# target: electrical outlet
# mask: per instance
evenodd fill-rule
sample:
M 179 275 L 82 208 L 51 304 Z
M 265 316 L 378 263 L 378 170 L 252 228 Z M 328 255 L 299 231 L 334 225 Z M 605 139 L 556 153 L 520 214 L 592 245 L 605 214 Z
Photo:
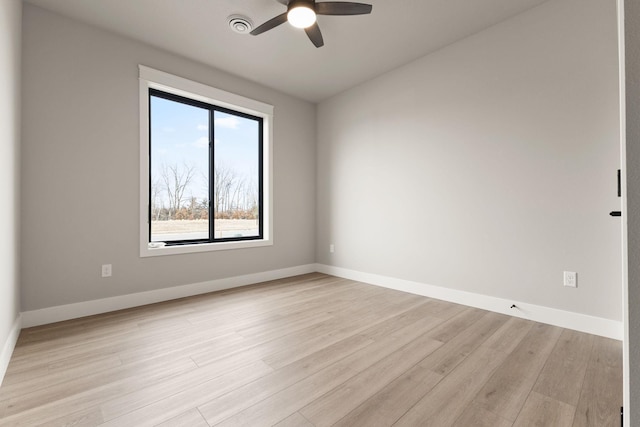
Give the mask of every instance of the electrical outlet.
M 330 253 L 334 253 L 335 249 L 334 244 L 330 244 L 329 247 L 329 251 Z
M 103 265 L 102 266 L 102 276 L 103 278 L 112 276 L 112 265 L 110 264 L 105 264 Z
M 564 271 L 564 278 L 563 285 L 566 287 L 571 287 L 576 288 L 577 286 L 577 274 L 576 272 Z

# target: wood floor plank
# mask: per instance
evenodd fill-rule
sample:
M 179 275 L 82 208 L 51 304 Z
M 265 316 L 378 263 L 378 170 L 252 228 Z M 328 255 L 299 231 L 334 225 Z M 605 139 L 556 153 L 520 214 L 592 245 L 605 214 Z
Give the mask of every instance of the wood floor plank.
M 469 307 L 458 304 L 437 300 L 432 300 L 436 305 L 432 314 L 430 315 L 444 319 L 450 319 L 461 313 L 469 308 Z
M 132 330 L 139 331 L 139 323 L 147 319 L 159 320 L 165 318 L 179 318 L 193 311 L 193 307 L 184 307 L 190 303 L 184 299 L 175 301 L 164 302 L 92 316 L 25 329 L 21 331 L 21 337 L 25 337 L 16 356 L 18 359 L 24 355 L 31 357 L 33 351 L 44 352 L 49 346 L 58 349 L 70 345 L 75 346 L 82 342 L 89 342 L 95 339 L 103 339 L 108 336 L 129 335 Z M 166 309 L 171 306 L 171 310 Z
M 511 427 L 513 423 L 481 407 L 474 403 L 471 403 L 454 423 L 452 427 Z M 535 425 L 534 423 L 529 426 Z
M 108 420 L 118 417 L 143 407 L 171 397 L 176 394 L 176 390 L 184 390 L 193 389 L 205 383 L 210 384 L 215 381 L 226 382 L 226 375 L 231 375 L 232 381 L 239 377 L 233 373 L 239 370 L 254 369 L 265 371 L 264 361 L 241 360 L 232 357 L 224 359 L 217 363 L 211 364 L 201 368 L 195 369 L 182 375 L 168 378 L 145 387 L 119 396 L 104 403 L 101 407 L 104 418 Z
M 5 415 L 0 421 L 0 426 L 13 426 L 20 424 L 31 426 L 49 422 L 58 418 L 63 414 L 69 414 L 82 409 L 92 409 L 102 402 L 144 387 L 170 377 L 175 376 L 196 368 L 192 361 L 188 359 L 171 359 L 148 366 L 132 366 L 128 374 L 121 372 L 114 372 L 112 377 L 101 373 L 97 376 L 88 376 L 49 386 L 10 400 L 11 406 L 5 411 Z
M 474 350 L 479 346 L 501 326 L 506 320 L 506 316 L 495 313 L 486 312 L 480 319 L 466 329 L 461 330 L 458 335 L 452 338 L 428 357 L 421 361 L 420 365 L 435 372 L 444 376 L 452 370 Z
M 126 400 L 109 401 L 102 406 L 103 416 L 107 421 L 101 425 L 105 427 L 135 426 L 137 427 L 152 426 L 168 420 L 213 398 L 270 373 L 272 369 L 262 362 L 258 362 L 245 369 L 239 369 L 224 375 L 182 390 L 168 397 L 126 413 L 130 408 L 129 404 L 123 410 L 117 404 L 125 404 Z M 115 418 L 110 418 L 121 412 L 125 413 Z
M 274 339 L 328 320 L 333 319 L 332 315 L 323 310 L 316 312 L 308 309 L 303 317 L 299 312 L 283 316 L 282 315 L 271 321 L 261 323 L 257 325 L 253 324 L 242 328 L 236 329 L 237 334 L 247 339 L 257 338 L 260 339 Z
M 427 300 L 412 308 L 384 320 L 384 322 L 378 322 L 368 328 L 361 331 L 360 333 L 372 339 L 379 339 L 417 321 L 422 318 L 427 317 L 433 317 L 434 307 L 435 303 L 434 300 Z
M 188 411 L 166 421 L 156 425 L 156 427 L 209 427 L 208 423 L 204 419 L 197 409 L 194 408 Z
M 596 336 L 595 338 L 577 408 L 573 427 L 593 427 L 597 426 L 608 427 L 618 427 L 620 422 L 620 408 L 622 404 L 622 373 L 621 342 Z
M 275 369 L 279 369 L 325 348 L 347 337 L 358 334 L 369 323 L 368 319 L 355 319 L 344 327 L 345 323 L 340 319 L 332 319 L 332 323 L 327 323 L 328 327 L 326 333 L 314 337 L 312 336 L 299 340 L 292 340 L 288 346 L 282 346 L 272 347 L 273 351 L 268 354 L 264 354 L 263 360 L 270 366 Z
M 164 356 L 186 354 L 190 355 L 199 352 L 203 352 L 222 356 L 232 349 L 245 348 L 251 345 L 246 339 L 234 333 L 230 333 L 220 336 L 215 335 L 211 336 L 211 332 L 203 331 L 188 333 L 183 333 L 181 337 L 171 338 L 164 340 L 153 340 L 147 343 L 132 343 L 128 348 L 118 352 L 117 354 L 123 364 L 140 363 L 160 356 Z
M 422 335 L 436 324 L 441 323 L 440 319 L 424 318 L 378 341 L 293 385 L 238 413 L 218 425 L 225 426 L 244 425 L 251 426 L 272 425 L 284 419 L 321 396 L 405 345 L 411 342 Z M 204 411 L 203 414 L 209 423 L 213 424 Z
M 6 417 L 6 410 L 8 406 L 8 399 L 4 399 L 6 400 L 0 400 L 0 420 Z
M 279 291 L 268 295 L 248 295 L 254 299 L 235 301 L 232 305 L 223 300 L 217 301 L 205 309 L 197 311 L 193 314 L 188 316 L 187 320 L 194 325 L 211 326 L 228 323 L 230 321 L 235 324 L 238 319 L 252 319 L 258 318 L 263 319 L 267 316 L 284 312 L 290 309 L 295 309 L 306 304 L 312 304 L 331 295 L 338 300 L 344 299 L 348 300 L 354 298 L 358 295 L 380 295 L 378 289 L 368 288 L 357 282 L 348 281 L 343 279 L 328 279 L 315 282 L 313 286 L 307 288 L 297 289 L 293 287 L 287 288 L 287 294 L 281 295 Z
M 278 369 L 299 359 L 321 349 L 350 335 L 362 333 L 365 330 L 370 329 L 369 325 L 381 325 L 398 314 L 402 313 L 414 306 L 402 307 L 398 307 L 393 305 L 379 308 L 368 313 L 356 313 L 349 316 L 345 316 L 334 319 L 337 324 L 331 327 L 329 331 L 325 334 L 317 337 L 300 341 L 287 346 L 281 350 L 268 356 L 264 357 L 264 361 L 275 369 Z M 432 324 L 440 323 L 440 319 L 429 318 L 429 322 Z
M 593 343 L 594 336 L 576 331 L 564 330 L 558 342 L 548 358 L 545 365 L 538 378 L 533 390 L 538 393 L 576 407 L 578 402 Z
M 32 389 L 44 383 L 56 383 L 70 377 L 76 377 L 94 373 L 104 370 L 111 369 L 122 365 L 122 362 L 116 354 L 105 354 L 104 356 L 96 355 L 85 355 L 72 357 L 51 363 L 35 364 L 33 368 L 18 372 L 6 376 L 2 384 L 7 388 L 3 391 L 9 394 L 13 394 L 19 387 Z
M 96 358 L 95 362 L 80 363 L 75 367 L 60 371 L 57 371 L 51 374 L 38 372 L 38 375 L 32 378 L 22 374 L 12 382 L 3 386 L 0 396 L 11 397 L 15 398 L 20 396 L 31 395 L 36 391 L 41 389 L 49 384 L 57 384 L 64 383 L 75 378 L 82 378 L 121 367 L 123 365 L 117 357 Z M 24 375 L 29 379 L 23 379 Z
M 442 342 L 447 342 L 453 338 L 463 330 L 473 324 L 483 316 L 486 312 L 482 310 L 473 308 L 465 308 L 462 312 L 452 317 L 430 332 L 431 337 Z
M 420 366 L 416 365 L 354 409 L 336 423 L 334 427 L 383 427 L 390 426 L 394 423 L 441 380 L 443 376 Z
M 515 422 L 513 427 L 545 426 L 564 427 L 572 427 L 576 407 L 573 406 L 533 391 L 526 400 L 525 404 Z
M 192 308 L 182 308 L 179 303 L 171 306 L 175 310 L 167 311 L 165 303 L 159 303 L 141 307 L 71 320 L 21 330 L 20 342 L 21 346 L 15 357 L 20 357 L 24 354 L 28 355 L 33 351 L 44 351 L 49 347 L 62 347 L 69 344 L 76 345 L 81 340 L 88 341 L 93 338 L 100 338 L 110 334 L 115 335 L 129 332 L 133 326 L 138 326 L 139 322 L 149 319 L 158 321 L 162 319 L 180 317 L 191 312 Z
M 422 335 L 364 370 L 299 411 L 302 415 L 317 427 L 329 427 L 346 415 L 353 409 L 372 396 L 412 367 L 443 344 L 426 336 Z
M 452 425 L 473 399 L 477 392 L 483 387 L 487 380 L 501 364 L 507 355 L 484 347 L 479 347 L 404 414 L 393 426 L 406 426 L 439 427 Z
M 531 321 L 519 318 L 513 317 L 507 320 L 500 328 L 500 329 L 485 341 L 482 345 L 497 351 L 509 354 L 519 345 L 521 341 L 529 332 L 535 323 Z
M 94 407 L 89 408 L 67 413 L 59 412 L 53 415 L 51 419 L 40 419 L 33 422 L 23 419 L 19 419 L 17 423 L 12 426 L 15 427 L 41 427 L 64 426 L 97 426 L 103 423 L 102 413 Z
M 343 321 L 334 318 L 314 325 L 308 328 L 274 339 L 258 339 L 248 345 L 243 343 L 228 347 L 224 353 L 216 352 L 206 349 L 190 354 L 191 358 L 201 367 L 215 362 L 224 357 L 229 357 L 233 355 L 240 355 L 240 357 L 252 357 L 256 359 L 260 358 L 275 368 L 279 368 L 302 358 L 336 342 L 346 337 L 357 334 L 358 330 L 365 327 L 369 320 L 364 318 L 356 319 L 346 326 Z
M 309 341 L 334 332 L 336 328 L 340 327 L 341 323 L 335 319 L 330 319 L 317 323 L 298 331 L 273 339 L 269 337 L 263 339 L 258 337 L 246 342 L 240 342 L 227 348 L 222 353 L 218 352 L 212 352 L 210 348 L 197 349 L 189 352 L 192 359 L 200 366 L 204 366 L 210 363 L 214 363 L 221 358 L 240 353 L 250 351 L 254 353 L 257 358 L 262 358 L 282 350 L 284 348 L 289 348 L 296 345 L 302 345 Z
M 352 289 L 357 289 L 360 285 L 356 282 L 348 282 L 343 279 L 331 278 L 325 278 L 308 282 L 297 282 L 289 283 L 284 286 L 277 283 L 250 288 L 239 288 L 225 293 L 224 291 L 213 301 L 206 301 L 201 309 L 194 310 L 193 314 L 185 317 L 192 324 L 197 325 L 202 323 L 211 324 L 219 323 L 230 318 L 242 318 L 246 316 L 263 316 L 285 309 L 291 305 L 296 305 L 331 294 L 333 291 L 346 292 Z
M 242 426 L 258 427 L 263 426 L 272 426 L 285 419 L 306 405 L 358 373 L 346 364 L 337 363 L 310 376 L 290 387 L 277 393 L 262 401 L 244 410 L 216 425 L 221 427 Z
M 73 357 L 95 356 L 115 353 L 119 348 L 125 348 L 131 342 L 145 337 L 149 339 L 155 334 L 142 334 L 134 324 L 125 330 L 121 330 L 114 334 L 107 332 L 102 336 L 98 330 L 95 336 L 90 338 L 78 337 L 74 342 L 58 345 L 53 344 L 41 349 L 32 349 L 20 356 L 12 357 L 10 368 L 12 374 L 27 371 L 37 365 L 46 365 L 67 359 Z M 172 331 L 165 331 L 164 336 L 170 335 Z
M 273 427 L 316 427 L 311 423 L 298 412 L 296 412 L 284 420 L 274 425 Z
M 335 282 L 323 282 L 321 286 L 312 288 L 290 295 L 286 298 L 277 300 L 273 299 L 266 304 L 253 305 L 248 309 L 220 309 L 213 311 L 199 312 L 200 315 L 206 315 L 205 320 L 198 322 L 191 319 L 192 324 L 200 324 L 225 323 L 230 319 L 238 332 L 249 335 L 250 331 L 245 332 L 242 330 L 254 327 L 265 330 L 265 326 L 271 323 L 271 320 L 279 320 L 284 317 L 298 315 L 302 312 L 309 314 L 316 314 L 320 312 L 331 314 L 332 310 L 339 310 L 342 306 L 350 303 L 359 298 L 365 298 L 369 296 L 379 295 L 379 291 L 372 289 L 364 289 L 356 282 L 337 287 Z M 238 322 L 238 316 L 251 322 L 244 326 Z M 333 302 L 331 306 L 326 303 Z
M 124 323 L 130 325 L 124 330 L 119 330 L 115 334 L 108 332 L 101 335 L 102 327 L 94 325 L 95 335 L 89 338 L 83 335 L 77 337 L 75 342 L 62 345 L 53 345 L 45 349 L 33 350 L 25 356 L 12 358 L 10 366 L 12 372 L 22 372 L 30 370 L 35 364 L 49 364 L 67 360 L 74 357 L 95 357 L 113 354 L 144 342 L 165 341 L 171 340 L 185 335 L 188 330 L 182 325 L 178 328 L 167 328 L 156 331 L 141 331 L 135 324 L 130 324 L 125 319 Z M 146 306 L 142 308 L 143 310 L 147 310 Z
M 327 315 L 325 298 L 319 298 L 313 299 L 309 298 L 309 301 L 298 304 L 291 304 L 284 306 L 278 303 L 264 304 L 251 310 L 245 310 L 237 313 L 233 310 L 216 311 L 212 309 L 212 313 L 199 312 L 203 317 L 206 313 L 206 317 L 202 320 L 195 321 L 191 320 L 189 324 L 196 328 L 216 331 L 220 334 L 243 331 L 253 327 L 258 327 L 268 331 L 267 325 L 274 321 L 279 321 L 285 316 L 289 315 L 294 316 L 303 312 L 306 314 L 317 314 L 324 311 Z M 300 316 L 298 320 L 303 320 L 306 316 Z M 251 333 L 240 334 L 248 337 Z
M 78 395 L 84 392 L 94 390 L 99 387 L 122 382 L 133 382 L 137 380 L 137 384 L 144 384 L 144 381 L 149 381 L 196 369 L 196 365 L 188 358 L 183 357 L 178 359 L 172 358 L 161 359 L 152 365 L 133 365 L 129 367 L 120 367 L 81 377 L 73 376 L 56 383 L 44 383 L 39 387 L 31 391 L 24 389 L 20 389 L 20 393 L 12 392 L 8 400 L 8 406 L 5 412 L 5 416 L 9 416 L 32 409 L 37 408 L 45 403 L 49 405 L 53 402 Z
M 287 366 L 250 383 L 229 392 L 198 407 L 209 424 L 214 425 L 275 394 L 348 356 L 361 350 L 375 342 L 361 335 L 355 335 L 346 338 L 320 351 L 299 360 Z
M 508 357 L 501 368 L 492 376 L 474 400 L 480 406 L 500 416 L 513 422 L 516 418 L 521 409 L 548 357 L 555 346 L 562 332 L 561 328 L 548 325 L 536 324 Z

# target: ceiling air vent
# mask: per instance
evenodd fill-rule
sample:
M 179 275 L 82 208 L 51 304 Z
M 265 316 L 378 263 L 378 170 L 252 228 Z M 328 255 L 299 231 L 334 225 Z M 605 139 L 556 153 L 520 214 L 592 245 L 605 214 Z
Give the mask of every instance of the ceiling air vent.
M 253 26 L 250 19 L 246 17 L 239 15 L 233 15 L 228 17 L 228 22 L 231 29 L 235 32 L 241 34 L 248 34 L 252 30 Z

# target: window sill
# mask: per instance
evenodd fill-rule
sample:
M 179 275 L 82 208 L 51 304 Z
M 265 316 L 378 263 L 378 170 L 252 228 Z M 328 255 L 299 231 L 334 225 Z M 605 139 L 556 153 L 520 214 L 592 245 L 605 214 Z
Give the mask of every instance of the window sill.
M 140 257 L 148 257 L 172 255 L 227 250 L 241 249 L 268 246 L 274 245 L 272 241 L 267 239 L 262 240 L 235 241 L 227 242 L 192 244 L 171 246 L 166 246 L 154 248 L 151 248 L 146 245 L 141 246 L 140 251 Z

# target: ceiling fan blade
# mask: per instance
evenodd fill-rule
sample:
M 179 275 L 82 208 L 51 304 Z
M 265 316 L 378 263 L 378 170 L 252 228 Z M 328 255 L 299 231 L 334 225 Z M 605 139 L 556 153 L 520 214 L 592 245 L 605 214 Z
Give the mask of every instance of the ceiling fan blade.
M 323 37 L 317 22 L 307 28 L 305 28 L 305 31 L 312 43 L 318 48 L 323 46 L 324 44 Z
M 368 4 L 349 2 L 319 2 L 315 4 L 315 12 L 319 15 L 355 15 L 370 14 L 372 10 L 372 5 Z
M 273 18 L 260 25 L 250 32 L 250 34 L 255 36 L 265 32 L 274 28 L 282 24 L 287 21 L 287 14 L 286 12 Z
M 288 6 L 289 0 L 275 0 L 282 4 L 286 6 Z

